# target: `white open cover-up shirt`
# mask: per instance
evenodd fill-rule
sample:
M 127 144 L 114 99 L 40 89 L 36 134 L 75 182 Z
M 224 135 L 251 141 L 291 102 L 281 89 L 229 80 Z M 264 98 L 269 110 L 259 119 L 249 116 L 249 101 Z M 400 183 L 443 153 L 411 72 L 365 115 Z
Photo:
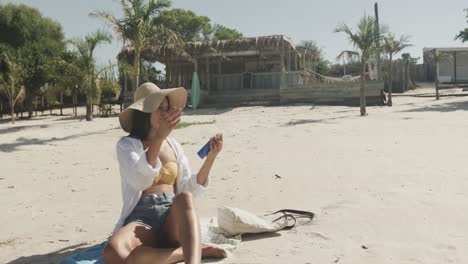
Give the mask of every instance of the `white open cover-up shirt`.
M 121 177 L 121 183 L 123 204 L 120 217 L 114 229 L 113 233 L 117 232 L 123 225 L 124 221 L 133 210 L 141 197 L 143 191 L 151 186 L 155 177 L 159 172 L 162 167 L 161 162 L 158 157 L 155 167 L 151 166 L 146 159 L 146 153 L 147 149 L 144 149 L 142 142 L 138 139 L 130 137 L 124 137 L 117 142 L 117 156 L 119 164 L 119 168 Z M 174 151 L 178 165 L 178 174 L 176 182 L 176 195 L 182 192 L 190 192 L 196 197 L 205 191 L 208 184 L 208 178 L 204 186 L 198 184 L 196 173 L 192 174 L 187 158 L 180 144 L 175 139 L 167 138 L 167 141 Z

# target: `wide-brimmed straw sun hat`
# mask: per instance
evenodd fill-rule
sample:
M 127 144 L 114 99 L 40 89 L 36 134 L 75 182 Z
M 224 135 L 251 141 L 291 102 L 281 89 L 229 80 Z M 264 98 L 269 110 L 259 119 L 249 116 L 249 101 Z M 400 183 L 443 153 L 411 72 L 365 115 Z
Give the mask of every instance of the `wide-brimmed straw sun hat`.
M 132 125 L 133 111 L 137 110 L 142 112 L 149 113 L 155 112 L 159 107 L 163 99 L 167 96 L 169 100 L 171 108 L 179 108 L 183 109 L 185 107 L 187 99 L 187 94 L 186 89 L 182 87 L 166 89 L 161 89 L 155 84 L 150 82 L 146 82 L 138 87 L 134 94 L 134 103 L 127 108 L 119 114 L 119 121 L 121 126 L 123 130 L 129 133 L 132 129 Z

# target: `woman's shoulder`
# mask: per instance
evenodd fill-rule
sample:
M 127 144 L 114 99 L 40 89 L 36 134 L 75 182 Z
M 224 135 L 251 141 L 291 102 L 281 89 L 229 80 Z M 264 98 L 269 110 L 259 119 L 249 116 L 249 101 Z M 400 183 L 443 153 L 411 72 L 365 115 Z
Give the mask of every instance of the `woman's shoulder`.
M 176 139 L 172 137 L 169 137 L 167 138 L 168 140 L 178 153 L 182 152 L 183 150 L 182 146 Z
M 141 143 L 140 139 L 134 138 L 129 136 L 125 136 L 125 137 L 120 138 L 117 143 L 117 148 L 122 148 L 135 147 L 133 148 L 140 146 L 141 144 Z

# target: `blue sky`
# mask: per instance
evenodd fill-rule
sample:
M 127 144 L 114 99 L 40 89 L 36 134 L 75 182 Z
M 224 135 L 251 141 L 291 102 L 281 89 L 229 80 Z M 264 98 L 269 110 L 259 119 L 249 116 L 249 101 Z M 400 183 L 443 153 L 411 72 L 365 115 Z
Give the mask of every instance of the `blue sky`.
M 173 0 L 173 7 L 189 9 L 200 15 L 208 16 L 212 22 L 235 28 L 242 32 L 246 36 L 257 36 L 275 34 L 284 34 L 289 36 L 297 43 L 303 40 L 315 40 L 323 49 L 328 60 L 333 61 L 340 51 L 351 47 L 343 33 L 333 33 L 334 28 L 343 22 L 354 28 L 363 14 L 373 15 L 373 8 L 375 1 L 363 0 L 329 0 L 325 1 L 307 0 L 292 0 L 286 1 L 264 0 Z M 453 40 L 458 31 L 468 26 L 463 9 L 468 8 L 468 2 L 464 0 L 384 0 L 378 2 L 380 19 L 381 23 L 387 24 L 396 35 L 406 34 L 411 36 L 411 42 L 414 46 L 404 51 L 411 53 L 413 57 L 421 57 L 423 47 L 446 46 L 468 46 L 468 44 Z M 23 3 L 37 8 L 45 15 L 59 22 L 62 26 L 67 38 L 83 36 L 98 29 L 106 29 L 111 32 L 111 28 L 99 20 L 89 17 L 89 13 L 98 10 L 105 10 L 111 12 L 117 16 L 121 15 L 119 0 L 0 0 L 0 4 L 11 3 Z M 117 40 L 111 45 L 103 45 L 96 50 L 97 61 L 104 64 L 109 60 L 114 60 L 120 46 Z

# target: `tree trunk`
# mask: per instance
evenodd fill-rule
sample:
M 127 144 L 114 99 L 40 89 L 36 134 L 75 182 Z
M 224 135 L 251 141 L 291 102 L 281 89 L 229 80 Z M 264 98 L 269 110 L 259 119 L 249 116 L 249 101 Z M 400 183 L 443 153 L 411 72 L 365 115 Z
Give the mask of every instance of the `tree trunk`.
M 91 115 L 93 114 L 92 111 L 92 100 L 91 95 L 87 95 L 86 98 L 86 121 L 92 121 L 93 116 Z
M 437 48 L 435 51 L 436 55 L 437 58 L 438 56 L 436 63 L 435 81 L 436 95 L 436 100 L 437 100 L 441 99 L 439 97 L 439 82 L 438 78 L 439 74 L 439 62 L 440 58 L 438 57 L 439 55 Z
M 390 64 L 390 68 L 389 85 L 389 92 L 387 105 L 391 107 L 392 105 L 392 96 L 393 78 L 393 66 L 392 55 L 390 52 L 390 58 L 389 56 Z
M 28 119 L 31 119 L 33 116 L 33 111 L 34 111 L 33 107 L 33 103 L 32 92 L 26 90 L 25 100 L 26 108 L 28 112 Z
M 410 85 L 414 82 L 411 79 L 411 66 L 408 62 L 407 69 L 407 75 L 408 73 L 407 77 L 406 90 L 409 90 Z
M 74 112 L 74 116 L 77 117 L 77 96 L 74 92 L 73 97 L 73 104 Z
M 365 116 L 367 115 L 366 111 L 366 107 L 365 88 L 365 62 L 366 61 L 362 60 L 361 71 L 361 76 L 360 95 L 360 112 L 361 116 Z
M 14 106 L 14 99 L 12 98 L 10 98 L 10 106 L 11 114 L 12 122 L 14 125 L 15 121 L 15 117 Z
M 86 105 L 86 121 L 92 121 L 92 108 L 90 102 L 88 101 Z
M 436 68 L 435 80 L 436 96 L 436 100 L 439 100 L 440 99 L 439 94 L 439 85 L 438 74 L 439 76 L 438 72 L 439 70 L 438 63 L 437 61 Z
M 140 51 L 139 49 L 135 49 L 134 67 L 133 72 L 132 88 L 133 92 L 135 92 L 139 85 L 140 64 Z
M 404 62 L 402 63 L 403 67 L 403 87 L 402 91 L 405 92 L 406 92 L 407 89 L 408 91 L 408 67 L 406 67 L 406 63 Z

